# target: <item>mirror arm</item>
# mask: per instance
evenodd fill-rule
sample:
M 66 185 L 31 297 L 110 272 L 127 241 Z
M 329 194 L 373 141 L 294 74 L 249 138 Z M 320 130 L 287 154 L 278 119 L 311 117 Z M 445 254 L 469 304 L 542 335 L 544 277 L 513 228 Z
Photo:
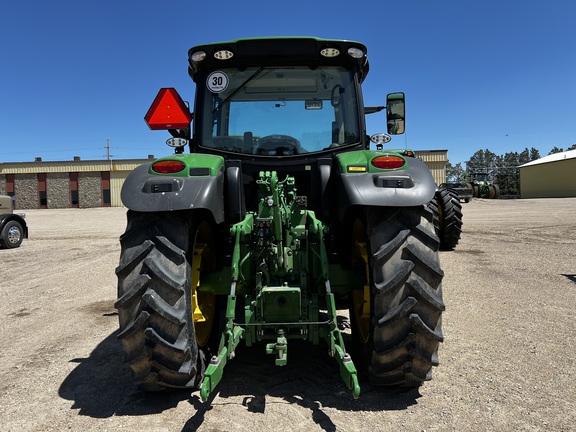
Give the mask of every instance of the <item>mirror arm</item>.
M 364 109 L 365 114 L 371 114 L 382 111 L 383 110 L 387 107 L 385 106 L 365 106 Z

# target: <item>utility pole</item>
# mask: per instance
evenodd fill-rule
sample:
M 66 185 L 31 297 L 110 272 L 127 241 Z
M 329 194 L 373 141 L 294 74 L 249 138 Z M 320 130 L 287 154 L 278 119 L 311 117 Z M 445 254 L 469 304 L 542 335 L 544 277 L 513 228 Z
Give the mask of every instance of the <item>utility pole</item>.
M 106 146 L 102 147 L 106 149 L 106 156 L 107 160 L 109 163 L 110 177 L 112 174 L 113 168 L 113 164 L 111 158 L 112 157 L 114 157 L 114 155 L 111 155 L 110 152 L 110 139 L 107 139 L 107 141 Z
M 110 161 L 112 156 L 113 158 L 115 155 L 110 154 L 110 139 L 107 139 L 107 144 L 102 148 L 105 148 L 107 152 L 106 157 L 108 161 Z

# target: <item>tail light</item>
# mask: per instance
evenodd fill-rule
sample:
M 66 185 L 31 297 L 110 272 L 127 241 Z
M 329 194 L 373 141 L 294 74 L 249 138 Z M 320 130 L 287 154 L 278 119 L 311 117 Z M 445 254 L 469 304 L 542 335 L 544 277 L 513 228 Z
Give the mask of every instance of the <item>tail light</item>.
M 371 164 L 375 167 L 381 169 L 396 169 L 400 168 L 404 166 L 406 162 L 403 158 L 399 156 L 389 155 L 379 156 L 371 160 Z
M 184 170 L 186 166 L 183 162 L 176 160 L 164 160 L 153 163 L 151 168 L 155 172 L 163 174 L 170 174 L 180 172 Z

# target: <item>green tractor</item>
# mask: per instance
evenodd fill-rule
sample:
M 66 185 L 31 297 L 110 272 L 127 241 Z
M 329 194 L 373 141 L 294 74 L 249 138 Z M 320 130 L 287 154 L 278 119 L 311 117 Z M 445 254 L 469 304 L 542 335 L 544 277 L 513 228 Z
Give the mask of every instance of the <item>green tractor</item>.
M 428 206 L 437 188 L 428 167 L 410 151 L 382 149 L 391 137 L 384 133 L 366 136 L 365 115 L 386 110 L 388 135 L 403 134 L 405 123 L 405 94 L 388 94 L 386 106 L 364 107 L 360 89 L 369 69 L 366 46 L 358 42 L 301 37 L 243 39 L 197 46 L 189 50 L 189 74 L 196 85 L 193 114 L 174 88 L 161 89 L 145 117 L 150 129 L 169 130 L 168 145 L 174 148 L 174 153 L 136 168 L 125 181 L 121 198 L 128 209 L 126 231 L 121 237 L 121 257 L 117 268 L 119 335 L 135 383 L 150 391 L 180 388 L 199 390 L 202 400 L 207 401 L 221 379 L 225 365 L 234 358 L 239 343 L 265 350 L 279 367 L 287 364 L 290 344 L 324 344 L 339 367 L 341 377 L 356 399 L 360 393 L 358 371 L 362 370 L 373 385 L 416 386 L 431 378 L 432 368 L 438 364 L 438 348 L 443 339 L 440 320 L 444 309 L 441 285 L 443 274 L 439 260 L 439 239 L 434 226 L 434 211 Z M 344 335 L 337 319 L 342 307 L 350 313 L 351 339 Z
M 470 182 L 474 197 L 478 198 L 497 199 L 499 196 L 500 190 L 498 184 L 494 181 L 490 180 L 489 174 L 486 172 L 473 172 L 471 175 L 471 182 Z

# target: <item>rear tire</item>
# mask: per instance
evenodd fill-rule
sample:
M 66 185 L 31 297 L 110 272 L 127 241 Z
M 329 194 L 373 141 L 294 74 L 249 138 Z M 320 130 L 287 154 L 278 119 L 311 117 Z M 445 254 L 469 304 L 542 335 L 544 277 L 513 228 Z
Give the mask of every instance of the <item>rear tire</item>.
M 500 193 L 500 189 L 498 185 L 496 184 L 492 184 L 490 188 L 490 198 L 492 199 L 496 199 L 499 197 Z
M 441 327 L 441 316 L 445 308 L 442 299 L 441 281 L 443 276 L 439 261 L 438 248 L 438 239 L 434 232 L 432 221 L 433 216 L 429 208 L 421 207 L 392 209 L 378 208 L 369 208 L 366 215 L 366 236 L 362 239 L 357 239 L 358 243 L 366 242 L 369 258 L 370 291 L 370 334 L 367 340 L 362 338 L 362 328 L 358 328 L 358 319 L 352 319 L 352 332 L 355 345 L 360 348 L 360 362 L 366 369 L 370 383 L 376 385 L 418 386 L 424 381 L 431 379 L 432 367 L 438 365 L 438 348 L 443 339 Z M 361 315 L 354 309 L 364 306 L 359 302 L 352 302 L 351 318 Z
M 195 337 L 191 285 L 191 263 L 197 225 L 190 219 L 190 214 L 181 212 L 143 213 L 128 211 L 128 223 L 126 231 L 120 238 L 121 246 L 120 263 L 116 270 L 118 281 L 118 299 L 115 306 L 118 310 L 120 329 L 118 337 L 121 341 L 125 352 L 125 361 L 132 370 L 134 381 L 147 391 L 156 391 L 171 388 L 197 388 L 202 379 L 206 364 L 206 354 L 199 348 Z
M 459 242 L 461 235 L 463 222 L 462 211 L 462 206 L 456 192 L 450 189 L 441 189 L 436 192 L 433 202 L 430 206 L 433 211 L 437 211 L 437 217 L 434 221 L 435 228 L 440 240 L 440 250 L 454 250 Z

